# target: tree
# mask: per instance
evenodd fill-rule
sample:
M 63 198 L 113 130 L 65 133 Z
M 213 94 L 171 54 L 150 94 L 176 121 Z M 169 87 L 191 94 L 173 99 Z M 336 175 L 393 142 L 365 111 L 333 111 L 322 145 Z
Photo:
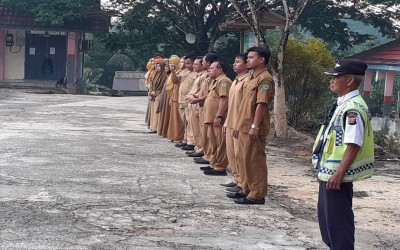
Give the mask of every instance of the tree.
M 298 19 L 298 23 L 305 29 L 311 32 L 314 37 L 321 38 L 330 45 L 337 45 L 340 50 L 349 49 L 355 45 L 363 43 L 374 38 L 370 35 L 361 34 L 359 30 L 351 29 L 347 20 L 355 20 L 360 21 L 365 24 L 369 24 L 379 29 L 382 35 L 394 38 L 399 35 L 400 27 L 398 23 L 400 19 L 399 0 L 384 1 L 376 0 L 354 1 L 315 0 L 311 4 L 307 5 L 302 14 Z
M 284 71 L 283 67 L 285 50 L 290 33 L 296 22 L 315 36 L 323 39 L 331 44 L 338 45 L 340 49 L 345 49 L 367 41 L 371 36 L 361 34 L 357 31 L 350 29 L 344 19 L 349 18 L 367 23 L 379 28 L 382 34 L 390 36 L 395 36 L 400 29 L 393 24 L 400 20 L 399 8 L 398 1 L 378 1 L 374 0 L 364 1 L 351 1 L 319 0 L 313 1 L 312 4 L 307 4 L 309 0 L 262 0 L 258 1 L 242 0 L 230 0 L 235 9 L 246 21 L 255 33 L 256 38 L 260 44 L 265 43 L 265 39 L 259 36 L 263 33 L 253 15 L 259 6 L 267 5 L 269 9 L 286 16 L 287 21 L 283 30 L 278 49 L 276 60 L 272 62 L 272 72 L 276 85 L 276 89 L 274 112 L 276 135 L 278 137 L 287 137 L 286 99 L 285 98 L 284 77 Z
M 286 99 L 288 110 L 287 114 L 288 118 L 288 123 L 293 127 L 303 129 L 319 127 L 320 118 L 325 115 L 325 110 L 320 108 L 325 106 L 326 101 L 332 96 L 327 84 L 328 78 L 320 73 L 330 69 L 333 67 L 335 60 L 327 49 L 325 44 L 321 40 L 311 39 L 304 43 L 300 41 L 290 38 L 287 45 L 284 64 L 285 72 L 284 76 Z
M 273 63 L 272 71 L 275 83 L 274 113 L 275 136 L 285 138 L 287 137 L 287 118 L 286 111 L 285 92 L 283 74 L 283 69 L 284 53 L 290 32 L 302 12 L 307 4 L 309 0 L 298 0 L 293 6 L 289 6 L 286 0 L 282 0 L 282 4 L 286 18 L 286 24 L 282 33 L 279 45 L 276 59 Z M 256 10 L 257 12 L 257 3 L 246 0 L 230 0 L 233 5 L 240 14 L 250 26 L 255 33 L 256 31 L 256 38 L 261 45 L 266 44 L 266 42 L 261 29 L 257 21 Z
M 96 12 L 100 10 L 100 0 L 38 0 L 34 1 L 30 0 L 0 0 L 0 3 L 6 6 L 20 11 L 26 14 L 34 16 L 36 21 L 40 23 L 52 25 L 57 26 L 63 25 L 65 22 L 84 19 L 88 14 Z
M 154 44 L 158 47 L 152 49 L 161 53 L 170 54 L 168 50 L 168 46 L 172 46 L 175 50 L 189 52 L 200 55 L 213 51 L 214 42 L 222 35 L 218 27 L 225 18 L 228 12 L 227 0 L 210 0 L 194 1 L 188 0 L 184 1 L 176 0 L 166 0 L 162 1 L 152 0 L 137 1 L 133 0 L 111 0 L 111 4 L 118 9 L 123 9 L 126 11 L 121 13 L 121 22 L 118 28 L 122 33 L 114 35 L 128 43 L 136 41 L 145 41 L 148 43 L 142 45 L 146 46 L 150 43 Z M 195 35 L 195 40 L 193 44 L 186 41 L 186 35 L 190 33 Z M 133 46 L 125 46 L 125 48 L 135 46 L 135 44 L 130 44 Z

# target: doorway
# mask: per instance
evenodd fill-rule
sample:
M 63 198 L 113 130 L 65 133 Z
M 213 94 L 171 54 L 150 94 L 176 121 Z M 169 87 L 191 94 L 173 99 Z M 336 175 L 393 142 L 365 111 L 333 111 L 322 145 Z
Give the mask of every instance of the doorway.
M 62 35 L 48 35 L 46 31 L 46 34 L 26 34 L 25 79 L 38 80 L 59 80 L 65 76 L 66 70 L 67 37 Z

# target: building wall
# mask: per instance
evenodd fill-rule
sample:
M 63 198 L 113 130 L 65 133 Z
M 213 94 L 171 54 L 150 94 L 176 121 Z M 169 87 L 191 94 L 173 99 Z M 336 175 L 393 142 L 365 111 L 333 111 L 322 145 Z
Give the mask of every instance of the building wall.
M 25 70 L 24 72 L 25 66 L 25 30 L 8 30 L 8 34 L 13 34 L 14 40 L 14 45 L 11 47 L 4 47 L 4 61 L 5 63 L 4 68 L 4 80 L 23 80 L 25 76 Z
M 4 49 L 5 37 L 5 30 L 1 29 L 0 30 L 0 82 L 4 80 L 4 53 L 5 47 Z

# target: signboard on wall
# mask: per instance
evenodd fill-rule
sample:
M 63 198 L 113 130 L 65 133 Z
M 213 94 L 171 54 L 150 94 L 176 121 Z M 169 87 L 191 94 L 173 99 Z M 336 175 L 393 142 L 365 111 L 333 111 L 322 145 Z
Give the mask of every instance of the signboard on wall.
M 244 51 L 246 51 L 251 47 L 257 46 L 256 45 L 256 40 L 255 36 L 253 32 L 248 32 L 250 33 L 245 33 L 244 36 Z
M 57 31 L 52 31 L 36 30 L 32 30 L 31 29 L 30 34 L 35 35 L 55 35 L 66 36 L 67 32 Z

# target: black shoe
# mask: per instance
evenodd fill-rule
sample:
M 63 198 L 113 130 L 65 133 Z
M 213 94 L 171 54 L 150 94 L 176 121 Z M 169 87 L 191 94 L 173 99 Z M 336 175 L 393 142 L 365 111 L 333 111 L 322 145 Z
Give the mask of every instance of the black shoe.
M 194 145 L 189 145 L 189 144 L 180 148 L 183 150 L 189 151 L 193 151 L 195 147 Z
M 186 151 L 185 154 L 189 155 L 190 154 L 196 153 L 196 151 Z
M 233 182 L 229 182 L 231 183 L 223 184 L 219 184 L 220 186 L 225 187 L 233 187 L 237 186 L 237 184 Z
M 182 147 L 188 145 L 185 143 L 178 143 L 174 145 L 177 147 Z
M 151 130 L 147 133 L 157 133 L 157 131 L 155 130 Z
M 195 152 L 187 155 L 190 157 L 200 157 L 204 156 L 204 154 Z
M 228 173 L 224 170 L 225 171 L 217 171 L 213 169 L 214 170 L 207 170 L 203 172 L 206 175 L 222 176 L 226 176 L 227 174 Z
M 205 166 L 207 167 L 200 167 L 200 170 L 204 171 L 213 170 L 213 168 L 209 166 Z
M 234 202 L 238 204 L 256 205 L 258 205 L 265 204 L 265 200 L 264 198 L 259 200 L 252 199 L 250 198 L 245 197 L 243 198 L 238 198 L 234 199 Z
M 240 186 L 236 185 L 235 187 L 229 187 L 225 189 L 225 192 L 228 193 L 237 193 L 243 190 L 242 189 Z
M 247 196 L 243 191 L 239 191 L 241 192 L 232 193 L 228 193 L 225 195 L 229 198 L 235 199 L 244 198 Z
M 198 158 L 194 158 L 194 162 L 197 164 L 210 164 L 210 162 L 205 160 L 202 158 L 199 159 Z M 199 160 L 195 160 L 197 159 L 198 159 Z

